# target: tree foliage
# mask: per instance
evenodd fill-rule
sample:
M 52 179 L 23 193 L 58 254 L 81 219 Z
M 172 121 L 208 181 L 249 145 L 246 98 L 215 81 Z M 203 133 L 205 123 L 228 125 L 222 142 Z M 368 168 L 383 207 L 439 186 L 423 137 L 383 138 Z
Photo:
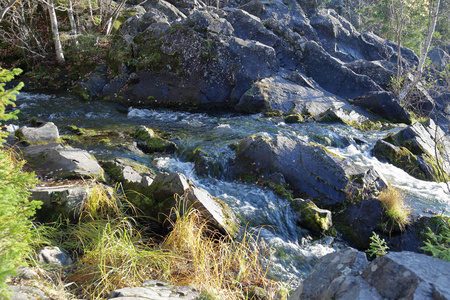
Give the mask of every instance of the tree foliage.
M 0 298 L 6 297 L 6 286 L 5 281 L 8 276 L 14 274 L 17 267 L 22 263 L 26 254 L 30 252 L 31 228 L 32 224 L 29 218 L 34 215 L 36 209 L 40 206 L 40 202 L 28 200 L 29 194 L 28 190 L 35 182 L 34 175 L 22 171 L 24 162 L 16 159 L 14 152 L 1 146 L 0 149 Z M 6 113 L 4 108 L 8 105 L 13 105 L 13 101 L 23 84 L 21 84 L 9 90 L 4 90 L 5 82 L 10 81 L 14 76 L 19 74 L 22 70 L 16 69 L 10 71 L 0 68 L 0 121 L 4 121 L 9 119 L 16 118 L 15 113 Z M 4 133 L 0 138 L 0 143 L 4 143 Z

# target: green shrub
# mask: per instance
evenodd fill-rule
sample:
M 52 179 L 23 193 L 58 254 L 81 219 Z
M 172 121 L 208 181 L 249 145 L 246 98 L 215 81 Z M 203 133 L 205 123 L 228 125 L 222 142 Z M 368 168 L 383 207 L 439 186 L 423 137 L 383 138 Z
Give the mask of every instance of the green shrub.
M 31 228 L 32 224 L 29 218 L 34 215 L 35 211 L 39 206 L 40 202 L 28 200 L 29 194 L 28 190 L 31 185 L 35 183 L 34 175 L 23 172 L 22 169 L 24 162 L 17 159 L 13 151 L 0 146 L 0 256 L 0 298 L 7 297 L 7 287 L 5 283 L 7 276 L 14 274 L 17 267 L 22 263 L 24 258 L 31 250 L 30 244 L 31 240 Z M 4 90 L 5 82 L 9 81 L 21 71 L 17 69 L 9 71 L 0 68 L 0 121 L 16 118 L 14 113 L 5 113 L 5 105 L 14 105 L 15 96 L 23 85 L 21 84 L 10 90 Z M 5 134 L 1 132 L 0 143 L 3 144 Z
M 444 217 L 440 219 L 436 233 L 429 228 L 427 228 L 427 232 L 425 234 L 427 238 L 427 242 L 424 242 L 425 246 L 420 249 L 431 253 L 431 256 L 450 262 L 450 218 Z

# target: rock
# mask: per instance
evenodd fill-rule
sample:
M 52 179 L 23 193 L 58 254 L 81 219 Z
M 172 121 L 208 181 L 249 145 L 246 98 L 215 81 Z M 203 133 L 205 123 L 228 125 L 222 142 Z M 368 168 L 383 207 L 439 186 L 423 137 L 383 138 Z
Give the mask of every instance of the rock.
M 144 187 L 149 187 L 153 182 L 153 178 L 149 176 L 143 175 L 141 181 L 141 185 Z
M 299 218 L 299 224 L 303 227 L 317 234 L 323 233 L 331 229 L 332 225 L 332 216 L 330 211 L 318 208 L 311 200 L 304 200 L 299 198 L 294 200 L 293 204 L 296 210 L 297 214 Z
M 358 249 L 363 250 L 368 249 L 371 241 L 370 238 L 375 230 L 376 231 L 383 227 L 381 224 L 384 214 L 382 202 L 375 198 L 371 198 L 369 199 L 362 199 L 353 204 L 349 205 L 346 209 L 338 213 L 334 217 L 334 225 L 339 232 L 343 235 L 346 241 L 348 241 L 349 245 Z
M 450 291 L 448 283 L 450 276 L 450 263 L 421 254 L 406 251 L 400 252 L 391 252 L 374 260 L 369 264 L 365 258 L 365 254 L 351 249 L 334 252 L 323 257 L 300 286 L 289 299 L 293 300 L 306 299 L 334 299 L 338 300 L 349 299 L 357 299 L 361 300 L 372 299 L 450 299 Z
M 108 299 L 126 300 L 131 298 L 137 300 L 141 299 L 154 300 L 170 300 L 183 299 L 190 300 L 199 299 L 200 292 L 194 289 L 190 288 L 186 286 L 174 286 L 160 281 L 148 280 L 143 283 L 142 287 L 132 287 L 124 288 L 112 291 L 109 296 Z
M 177 145 L 174 143 L 161 138 L 157 136 L 153 130 L 148 128 L 144 126 L 140 126 L 135 132 L 135 136 L 137 140 L 137 144 L 140 149 L 146 153 L 163 152 L 172 153 L 177 150 Z
M 19 267 L 17 271 L 17 276 L 25 280 L 35 279 L 39 278 L 38 274 L 32 268 L 23 266 L 24 267 Z
M 336 205 L 346 200 L 348 186 L 353 184 L 353 177 L 360 177 L 361 185 L 355 188 L 369 190 L 373 187 L 377 189 L 385 184 L 383 179 L 373 170 L 356 168 L 353 163 L 335 155 L 323 147 L 298 140 L 294 140 L 277 134 L 274 138 L 263 136 L 255 136 L 244 139 L 240 142 L 236 156 L 234 172 L 237 176 L 248 175 L 258 177 L 266 177 L 273 173 L 281 173 L 296 194 L 305 194 L 320 201 L 320 205 L 328 207 Z
M 189 183 L 187 182 L 186 178 L 183 174 L 174 172 L 169 174 L 165 173 L 158 173 L 150 186 L 150 189 L 153 190 L 153 195 L 156 200 L 161 202 L 169 199 L 174 204 L 174 195 L 182 196 L 189 187 Z M 170 207 L 174 207 L 176 205 L 171 205 Z
M 450 289 L 448 284 L 450 276 L 450 263 L 439 259 L 416 253 L 403 251 L 404 252 L 391 252 L 373 261 L 364 271 L 361 276 L 366 281 L 377 290 L 380 295 L 384 298 L 393 299 L 450 299 Z
M 85 100 L 87 100 L 91 97 L 98 96 L 109 82 L 108 70 L 106 66 L 100 66 L 86 79 L 81 82 L 81 83 L 74 87 L 73 91 L 79 95 Z
M 252 87 L 242 96 L 239 102 L 235 107 L 237 111 L 252 113 L 257 113 L 263 110 L 272 109 L 278 110 L 286 114 L 300 114 L 314 116 L 319 115 L 330 109 L 332 110 L 345 109 L 353 112 L 353 108 L 345 101 L 325 91 L 313 87 L 312 83 L 308 86 L 303 86 L 290 81 L 279 76 L 262 79 L 254 83 Z
M 43 222 L 56 220 L 61 215 L 68 218 L 77 219 L 81 211 L 82 205 L 86 200 L 90 193 L 92 186 L 87 185 L 67 184 L 69 185 L 47 186 L 39 186 L 30 190 L 31 196 L 32 199 L 44 202 L 42 208 L 37 211 L 36 215 L 39 221 Z
M 447 158 L 447 154 L 443 149 L 450 147 L 450 138 L 430 119 L 427 126 L 424 126 L 420 123 L 415 123 L 394 134 L 390 134 L 383 139 L 378 141 L 372 151 L 375 157 L 385 160 L 402 169 L 412 176 L 424 180 L 432 180 L 440 182 L 446 179 L 440 172 L 436 159 L 440 160 L 442 169 L 445 173 L 450 174 L 450 162 Z M 435 139 L 439 141 L 438 145 L 435 145 Z M 435 147 L 436 146 L 438 150 L 436 154 Z
M 368 76 L 377 84 L 384 89 L 387 89 L 391 82 L 391 78 L 396 75 L 394 69 L 395 71 L 395 65 L 388 61 L 384 60 L 372 61 L 361 60 L 358 60 L 344 64 L 346 67 L 354 71 L 355 73 Z
M 149 168 L 135 161 L 130 159 L 121 158 L 117 158 L 111 161 L 103 161 L 102 166 L 110 177 L 114 182 L 119 182 L 123 184 L 130 183 L 141 183 L 144 173 L 150 172 Z
M 429 51 L 427 55 L 428 57 L 431 61 L 432 65 L 435 69 L 439 71 L 443 71 L 447 66 L 450 62 L 450 54 L 448 53 L 443 49 L 439 47 L 434 47 L 433 49 Z
M 51 298 L 46 295 L 42 290 L 36 287 L 28 286 L 14 286 L 10 285 L 9 287 L 12 291 L 12 295 L 7 299 L 12 300 L 50 300 Z
M 238 231 L 239 227 L 238 219 L 228 205 L 218 199 L 213 197 L 205 190 L 201 188 L 191 186 L 186 192 L 185 196 L 181 199 L 185 201 L 184 206 L 187 207 L 192 207 L 196 208 L 212 227 L 216 228 L 232 237 L 235 237 Z
M 104 172 L 93 155 L 89 154 L 86 150 L 65 148 L 60 144 L 53 143 L 46 145 L 29 146 L 23 150 L 24 157 L 35 171 L 38 174 L 58 179 L 66 179 L 91 178 L 100 181 L 104 181 Z
M 18 139 L 22 142 L 29 144 L 40 144 L 45 143 L 58 142 L 60 137 L 58 128 L 53 122 L 48 122 L 36 128 L 32 127 L 27 127 L 25 126 L 18 129 L 15 134 Z
M 411 115 L 396 99 L 392 93 L 383 91 L 377 91 L 371 92 L 357 98 L 353 102 L 354 104 L 365 108 L 370 110 L 384 118 L 390 120 L 394 122 L 402 122 L 408 124 L 410 124 Z
M 64 250 L 59 247 L 53 247 L 47 246 L 38 252 L 38 262 L 43 264 L 47 264 L 59 266 L 67 266 L 73 264 L 73 262 L 71 258 L 66 254 Z
M 366 258 L 365 254 L 356 250 L 350 248 L 343 250 L 334 252 L 327 255 L 323 256 L 297 290 L 290 296 L 289 300 L 312 299 L 332 299 L 334 295 L 328 290 L 333 287 L 335 281 L 339 280 L 343 277 L 356 277 L 360 276 L 369 263 Z M 365 299 L 363 298 L 346 298 L 349 299 Z M 365 298 L 369 300 L 374 298 Z

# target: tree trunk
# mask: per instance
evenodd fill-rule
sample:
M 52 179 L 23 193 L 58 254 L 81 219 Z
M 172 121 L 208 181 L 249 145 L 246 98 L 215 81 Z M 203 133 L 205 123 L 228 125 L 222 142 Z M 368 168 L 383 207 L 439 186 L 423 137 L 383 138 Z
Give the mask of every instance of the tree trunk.
M 77 35 L 77 26 L 75 21 L 73 9 L 72 0 L 68 0 L 68 12 L 71 25 L 73 35 Z
M 123 0 L 117 8 L 110 14 L 109 14 L 106 26 L 105 25 L 106 29 L 105 34 L 107 37 L 111 32 L 114 24 L 117 18 L 120 13 L 120 11 L 125 4 L 126 0 Z
M 424 65 L 430 46 L 435 29 L 438 15 L 440 4 L 440 0 L 436 0 L 435 7 L 430 9 L 430 18 L 428 26 L 428 32 L 425 41 L 424 47 L 419 60 L 419 64 L 413 78 L 412 82 L 407 85 L 404 90 L 400 93 L 398 97 L 401 103 L 406 97 L 409 93 L 417 84 L 419 82 L 423 72 Z
M 65 62 L 60 39 L 58 28 L 57 19 L 55 10 L 53 0 L 49 0 L 48 3 L 48 7 L 50 18 L 53 35 L 53 37 L 55 44 L 56 59 L 59 64 L 64 64 Z

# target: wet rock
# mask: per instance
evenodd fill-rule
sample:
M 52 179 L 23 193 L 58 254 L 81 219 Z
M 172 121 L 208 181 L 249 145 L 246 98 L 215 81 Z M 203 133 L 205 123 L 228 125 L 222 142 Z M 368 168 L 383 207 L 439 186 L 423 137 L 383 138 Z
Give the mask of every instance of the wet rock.
M 383 226 L 381 224 L 383 221 L 384 212 L 382 202 L 375 198 L 371 198 L 369 199 L 363 199 L 353 204 L 349 205 L 346 209 L 341 212 L 336 214 L 334 218 L 334 225 L 339 232 L 343 235 L 345 239 L 351 246 L 361 250 L 369 249 L 370 239 L 374 231 L 380 230 Z
M 312 198 L 320 200 L 320 205 L 333 206 L 346 200 L 347 195 L 346 190 L 348 185 L 353 184 L 352 177 L 360 177 L 357 188 L 370 190 L 372 187 L 377 189 L 385 184 L 383 179 L 373 170 L 369 168 L 358 168 L 351 162 L 335 155 L 323 147 L 278 135 L 273 138 L 259 135 L 247 138 L 240 142 L 236 156 L 235 169 L 236 176 L 248 175 L 259 177 L 266 177 L 273 173 L 282 173 L 287 183 L 299 194 L 305 194 Z
M 92 178 L 100 181 L 104 181 L 104 172 L 93 155 L 84 150 L 78 149 L 65 148 L 60 144 L 53 143 L 46 145 L 29 146 L 23 150 L 24 157 L 32 168 L 40 175 L 57 179 L 67 179 Z
M 140 126 L 136 131 L 135 136 L 137 140 L 137 145 L 140 149 L 146 153 L 163 152 L 172 153 L 176 151 L 177 147 L 175 143 L 168 141 L 157 136 L 155 132 L 151 129 L 144 126 Z
M 430 119 L 426 127 L 420 123 L 415 123 L 400 131 L 394 134 L 390 134 L 383 139 L 377 142 L 372 152 L 375 157 L 385 160 L 403 169 L 410 175 L 423 180 L 432 180 L 440 182 L 445 180 L 445 176 L 440 173 L 440 166 L 445 173 L 450 174 L 450 164 L 447 157 L 448 153 L 444 150 L 450 148 L 450 138 Z M 441 162 L 438 166 L 437 159 Z M 437 145 L 435 139 L 440 142 Z
M 25 126 L 18 129 L 15 134 L 18 139 L 22 142 L 29 144 L 40 144 L 45 143 L 58 142 L 60 137 L 58 128 L 53 122 L 48 122 L 36 128 L 34 127 L 27 127 Z
M 134 299 L 171 300 L 180 299 L 193 300 L 199 298 L 200 292 L 196 290 L 186 286 L 174 286 L 160 281 L 148 280 L 143 283 L 142 287 L 132 287 L 124 288 L 112 291 L 109 296 L 108 299 L 126 300 L 131 298 Z
M 67 266 L 73 264 L 73 262 L 69 255 L 67 255 L 63 249 L 59 247 L 53 247 L 47 246 L 38 252 L 38 262 L 43 264 L 47 264 L 59 266 Z
M 311 200 L 295 199 L 293 205 L 295 207 L 297 214 L 299 218 L 299 224 L 303 227 L 317 234 L 323 233 L 329 230 L 333 226 L 331 212 L 328 210 L 318 208 Z

